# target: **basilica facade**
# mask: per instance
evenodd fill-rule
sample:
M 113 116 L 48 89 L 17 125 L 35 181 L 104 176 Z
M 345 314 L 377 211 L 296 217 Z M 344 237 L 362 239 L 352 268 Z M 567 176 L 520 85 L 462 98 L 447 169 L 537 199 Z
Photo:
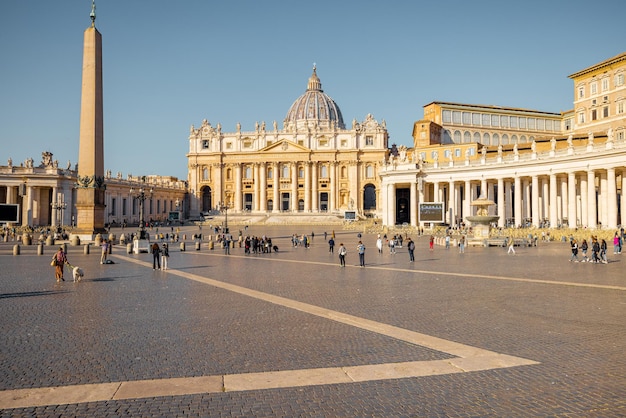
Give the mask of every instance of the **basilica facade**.
M 460 225 L 477 210 L 470 204 L 481 196 L 494 201 L 489 214 L 498 216 L 498 227 L 511 226 L 602 228 L 614 229 L 626 223 L 626 85 L 624 79 L 626 72 L 626 52 L 570 75 L 574 85 L 574 108 L 560 114 L 523 109 L 441 102 L 434 102 L 424 106 L 424 118 L 416 122 L 413 129 L 414 147 L 400 158 L 391 157 L 381 169 L 382 187 L 383 225 L 409 224 L 415 226 L 429 223 L 420 211 L 420 203 L 437 203 L 442 210 L 442 223 Z
M 281 129 L 275 121 L 270 125 L 256 123 L 254 131 L 243 131 L 238 123 L 235 132 L 223 132 L 220 124 L 213 126 L 205 119 L 198 128 L 191 126 L 189 138 L 188 179 L 190 198 L 190 216 L 194 217 L 204 213 L 227 208 L 231 213 L 270 214 L 312 214 L 345 215 L 348 211 L 357 216 L 378 216 L 382 213 L 379 172 L 388 152 L 388 136 L 385 121 L 378 122 L 370 113 L 360 123 L 355 120 L 346 128 L 340 108 L 324 91 L 314 67 L 305 92 L 295 100 L 287 112 Z

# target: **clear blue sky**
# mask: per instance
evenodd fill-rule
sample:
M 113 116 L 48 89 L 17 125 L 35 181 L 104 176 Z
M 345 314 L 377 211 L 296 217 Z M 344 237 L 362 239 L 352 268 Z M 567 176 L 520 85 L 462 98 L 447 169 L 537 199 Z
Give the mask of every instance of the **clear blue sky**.
M 105 168 L 131 175 L 164 174 L 186 179 L 189 127 L 207 119 L 213 126 L 221 122 L 223 131 L 232 132 L 239 121 L 243 130 L 252 130 L 256 121 L 281 124 L 292 102 L 305 91 L 314 61 L 325 92 L 339 104 L 347 125 L 372 113 L 377 120 L 386 120 L 392 143 L 411 145 L 412 124 L 423 117 L 423 106 L 435 100 L 517 107 L 556 112 L 573 108 L 573 85 L 568 75 L 625 51 L 623 0 L 612 0 L 596 3 L 581 0 L 473 1 L 374 1 L 322 0 L 318 1 L 98 0 L 96 26 L 103 36 Z M 91 0 L 1 0 L 0 7 L 0 164 L 4 165 L 10 156 L 16 165 L 31 156 L 38 165 L 43 151 L 51 151 L 62 166 L 77 162 L 83 32 L 90 24 Z

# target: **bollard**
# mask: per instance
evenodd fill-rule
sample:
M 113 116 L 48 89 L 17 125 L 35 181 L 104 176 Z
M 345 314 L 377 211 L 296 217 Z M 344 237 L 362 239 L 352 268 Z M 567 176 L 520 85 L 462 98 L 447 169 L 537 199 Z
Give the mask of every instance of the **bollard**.
M 44 249 L 44 245 L 43 243 L 39 243 L 37 247 L 37 255 L 43 255 Z
M 80 245 L 80 237 L 77 235 L 73 235 L 71 239 L 71 244 L 72 246 L 76 246 Z
M 186 241 L 186 234 L 183 234 L 183 241 Z
M 97 234 L 94 241 L 94 245 L 97 246 L 101 246 L 102 242 L 102 236 L 101 234 Z
M 89 244 L 85 244 L 84 247 L 84 253 L 85 255 L 89 255 L 90 251 Z
M 200 250 L 200 243 L 201 242 L 197 241 L 195 243 L 195 248 L 197 251 Z
M 112 254 L 113 241 L 110 241 L 108 247 L 107 252 L 108 254 Z
M 127 254 L 131 254 L 133 250 L 133 245 L 132 243 L 128 243 L 126 246 Z
M 183 252 L 186 250 L 185 242 L 181 242 L 180 245 L 180 251 Z
M 208 246 L 209 246 L 209 250 L 213 250 L 214 248 L 214 241 L 209 241 Z
M 52 235 L 49 235 L 46 240 L 46 244 L 47 246 L 51 246 L 54 245 L 54 240 Z
M 68 249 L 67 251 L 67 245 L 68 245 L 67 243 L 63 243 L 62 246 L 63 248 L 63 252 L 67 253 Z
M 19 244 L 15 244 L 13 247 L 13 255 L 20 255 L 20 248 Z

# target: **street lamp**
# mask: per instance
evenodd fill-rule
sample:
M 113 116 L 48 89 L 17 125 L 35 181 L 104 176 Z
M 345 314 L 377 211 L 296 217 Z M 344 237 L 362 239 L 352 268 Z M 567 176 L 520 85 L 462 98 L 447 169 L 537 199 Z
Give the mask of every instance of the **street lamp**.
M 63 201 L 58 201 L 50 203 L 53 210 L 57 211 L 57 217 L 56 215 L 57 225 L 55 226 L 59 226 L 59 218 L 60 220 L 60 225 L 62 228 L 63 222 L 63 212 L 67 207 L 67 203 Z
M 148 198 L 147 193 L 150 197 L 153 193 L 153 189 L 145 190 L 143 186 L 137 190 L 131 187 L 130 192 L 134 199 L 139 200 L 139 221 L 140 225 L 139 234 L 140 234 L 139 239 L 143 240 L 147 239 L 146 234 L 144 218 L 144 201 Z
M 218 205 L 218 209 L 225 214 L 224 231 L 224 233 L 228 233 L 229 232 L 228 225 L 228 216 L 227 212 L 229 208 L 229 207 L 228 203 L 222 202 L 221 201 Z

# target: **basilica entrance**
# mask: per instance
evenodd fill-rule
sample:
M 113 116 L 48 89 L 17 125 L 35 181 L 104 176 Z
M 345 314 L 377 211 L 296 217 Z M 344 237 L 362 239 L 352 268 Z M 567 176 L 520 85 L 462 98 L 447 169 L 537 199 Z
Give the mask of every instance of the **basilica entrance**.
M 209 212 L 213 209 L 212 202 L 212 195 L 211 188 L 209 187 L 204 187 L 201 192 L 202 194 L 202 207 L 201 212 Z
M 281 211 L 283 211 L 285 212 L 290 210 L 290 194 L 288 193 L 282 193 L 281 196 Z
M 396 225 L 410 222 L 410 212 L 412 209 L 409 202 L 410 196 L 410 189 L 406 188 L 397 188 L 396 191 L 396 219 L 395 223 Z

